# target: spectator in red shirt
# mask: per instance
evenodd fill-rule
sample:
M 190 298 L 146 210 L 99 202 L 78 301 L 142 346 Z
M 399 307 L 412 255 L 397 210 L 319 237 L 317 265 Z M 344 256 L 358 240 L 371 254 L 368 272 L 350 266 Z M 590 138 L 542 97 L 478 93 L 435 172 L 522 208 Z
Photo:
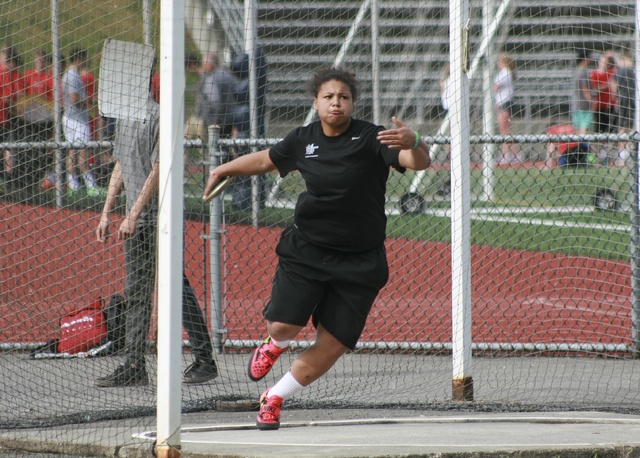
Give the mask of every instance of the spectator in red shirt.
M 12 55 L 9 60 L 10 74 L 11 79 L 12 83 L 12 90 L 15 98 L 24 94 L 26 89 L 26 81 L 24 76 L 21 72 L 24 63 L 22 57 L 14 50 Z
M 37 133 L 41 136 L 40 141 L 53 132 L 46 132 L 52 129 L 53 119 L 54 78 L 52 72 L 52 57 L 43 50 L 37 50 L 34 55 L 34 67 L 26 70 L 22 76 L 23 90 L 24 97 L 19 98 L 22 102 L 23 109 L 22 116 L 30 115 L 24 121 L 37 124 Z
M 29 96 L 35 96 L 44 98 L 49 102 L 53 102 L 54 90 L 54 80 L 51 69 L 52 58 L 43 50 L 37 50 L 34 55 L 34 68 L 26 70 L 23 77 L 25 84 L 25 93 Z
M 24 102 L 25 110 L 29 110 L 32 124 L 32 132 L 39 141 L 43 141 L 53 136 L 53 120 L 54 78 L 52 72 L 52 57 L 43 49 L 35 50 L 34 57 L 34 67 L 26 70 L 23 75 L 24 87 Z M 50 170 L 45 173 L 51 185 L 55 180 L 53 170 Z M 48 153 L 43 158 L 49 166 L 52 158 Z
M 8 141 L 8 134 L 10 130 L 9 123 L 11 117 L 10 114 L 12 107 L 12 102 L 11 98 L 13 93 L 11 81 L 10 56 L 13 51 L 12 51 L 10 47 L 6 47 L 0 50 L 0 126 L 3 130 L 2 135 L 2 141 Z
M 596 133 L 612 133 L 616 131 L 617 121 L 615 112 L 617 104 L 617 91 L 615 78 L 616 66 L 615 60 L 612 52 L 607 52 L 600 57 L 597 68 L 591 71 L 589 78 L 589 82 L 592 92 L 592 110 L 594 114 L 594 129 Z M 609 153 L 603 144 L 598 154 L 598 160 L 605 165 L 609 163 Z

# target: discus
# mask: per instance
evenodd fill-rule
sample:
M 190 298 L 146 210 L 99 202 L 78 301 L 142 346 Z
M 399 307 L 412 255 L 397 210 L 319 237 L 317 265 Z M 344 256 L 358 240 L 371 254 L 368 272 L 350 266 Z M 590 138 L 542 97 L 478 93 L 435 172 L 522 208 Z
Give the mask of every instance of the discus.
M 204 200 L 204 202 L 208 202 L 220 194 L 224 188 L 226 188 L 231 181 L 232 179 L 231 175 L 226 177 L 222 178 L 214 187 L 212 191 L 208 194 Z

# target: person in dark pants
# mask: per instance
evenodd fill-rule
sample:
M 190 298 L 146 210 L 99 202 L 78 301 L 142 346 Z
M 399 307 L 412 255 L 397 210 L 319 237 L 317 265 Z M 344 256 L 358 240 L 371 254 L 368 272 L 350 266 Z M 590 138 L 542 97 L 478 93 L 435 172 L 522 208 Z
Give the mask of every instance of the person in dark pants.
M 220 126 L 222 138 L 230 138 L 232 133 L 236 107 L 236 80 L 229 72 L 220 65 L 217 56 L 213 53 L 207 53 L 203 61 L 203 71 L 200 78 L 196 94 L 196 115 L 205 122 L 205 126 L 216 125 Z
M 406 169 L 425 170 L 431 163 L 428 148 L 419 135 L 393 117 L 396 128 L 388 129 L 351 117 L 358 93 L 355 75 L 343 68 L 322 68 L 313 76 L 310 85 L 314 106 L 320 120 L 294 130 L 272 148 L 238 157 L 213 169 L 204 190 L 204 199 L 223 177 L 257 175 L 277 170 L 281 177 L 298 170 L 306 185 L 306 191 L 299 195 L 292 225 L 284 230 L 276 249 L 279 259 L 269 302 L 264 311 L 268 337 L 254 352 L 249 363 L 248 377 L 255 382 L 264 378 L 282 353 L 311 319 L 317 330 L 315 342 L 297 357 L 287 374 L 262 394 L 257 422 L 258 429 L 279 429 L 282 403 L 325 374 L 347 350 L 355 348 L 373 303 L 389 275 L 384 242 L 386 235 L 385 192 L 391 166 L 403 173 Z
M 237 102 L 236 113 L 235 125 L 240 133 L 245 132 L 250 133 L 249 96 L 249 88 L 250 80 L 248 54 L 244 53 L 237 56 L 231 65 L 231 69 L 233 74 L 237 80 L 236 89 L 236 98 Z M 267 76 L 267 62 L 266 57 L 260 49 L 255 49 L 256 85 L 257 90 L 256 97 L 258 137 L 264 137 L 266 133 L 266 111 L 267 107 L 266 96 L 267 85 L 268 81 Z
M 121 119 L 117 120 L 113 154 L 116 161 L 110 180 L 107 197 L 96 233 L 98 242 L 105 243 L 110 234 L 110 215 L 116 206 L 117 198 L 124 188 L 126 195 L 126 214 L 117 231 L 118 239 L 125 241 L 126 284 L 125 289 L 126 306 L 125 317 L 125 362 L 111 374 L 96 379 L 95 385 L 99 387 L 133 386 L 146 385 L 148 381 L 145 359 L 152 307 L 152 298 L 155 282 L 157 251 L 158 173 L 158 104 L 150 98 L 148 102 L 148 115 L 145 121 Z M 214 379 L 218 374 L 217 366 L 212 354 L 212 346 L 204 315 L 183 269 L 183 326 L 187 332 L 195 359 L 184 373 L 184 383 L 201 383 Z
M 250 87 L 249 60 L 247 53 L 238 55 L 232 64 L 231 69 L 234 76 L 237 80 L 236 87 L 236 109 L 234 118 L 233 137 L 239 139 L 251 139 Z M 266 59 L 262 50 L 256 49 L 255 54 L 256 77 L 257 81 L 256 105 L 257 111 L 257 133 L 259 137 L 264 137 L 266 132 L 266 98 L 267 70 Z M 232 205 L 236 210 L 248 211 L 252 205 L 252 177 L 238 177 L 233 183 Z M 258 181 L 258 201 L 262 207 L 267 193 L 265 176 L 259 176 Z M 238 155 L 243 155 L 249 153 L 249 147 L 240 146 L 238 150 Z

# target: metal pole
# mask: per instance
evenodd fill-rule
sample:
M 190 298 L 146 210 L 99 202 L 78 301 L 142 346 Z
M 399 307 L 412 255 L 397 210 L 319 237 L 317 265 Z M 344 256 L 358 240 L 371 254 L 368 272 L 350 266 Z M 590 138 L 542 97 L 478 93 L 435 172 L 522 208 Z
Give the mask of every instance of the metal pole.
M 484 133 L 492 136 L 495 134 L 495 115 L 493 106 L 492 89 L 492 77 L 494 65 L 494 44 L 489 38 L 491 20 L 494 16 L 495 4 L 495 0 L 484 0 L 483 5 L 483 35 L 488 44 L 486 50 L 482 73 L 483 107 L 483 111 Z M 488 143 L 483 146 L 483 153 L 482 158 L 484 166 L 482 169 L 483 183 L 483 192 L 479 200 L 484 200 L 493 201 L 495 193 L 494 179 L 496 143 Z
M 632 279 L 631 277 L 632 295 L 632 345 L 636 356 L 640 356 L 640 182 L 640 145 L 638 138 L 634 138 L 632 143 L 635 149 L 632 153 L 632 163 L 633 179 L 632 194 L 634 198 L 631 207 L 631 237 L 630 250 Z M 640 115 L 638 111 L 640 104 L 640 82 L 638 78 L 640 74 L 640 1 L 636 0 L 635 13 L 635 29 L 634 33 L 635 51 L 635 90 L 634 133 L 636 137 L 640 131 Z
M 259 119 L 258 114 L 257 93 L 258 87 L 256 61 L 256 37 L 257 33 L 256 29 L 257 25 L 255 0 L 245 0 L 245 38 L 244 49 L 248 57 L 249 69 L 250 123 L 251 138 L 258 138 L 258 123 Z M 254 175 L 251 179 L 252 224 L 257 229 L 259 222 L 259 213 L 260 209 L 259 194 L 259 189 L 260 177 Z
M 469 33 L 468 23 L 469 9 L 469 0 L 450 0 L 450 58 L 451 72 L 450 76 L 455 96 L 449 109 L 451 113 L 447 117 L 451 125 L 451 181 L 452 187 L 451 216 L 452 290 L 452 401 L 473 401 L 471 310 L 471 272 L 470 249 L 470 145 L 469 118 Z
M 634 36 L 635 48 L 634 52 L 635 72 L 636 77 L 635 80 L 635 96 L 634 125 L 634 132 L 640 132 L 640 113 L 637 111 L 640 106 L 640 82 L 638 78 L 640 74 L 640 0 L 636 0 L 635 17 L 635 25 Z
M 631 152 L 632 181 L 631 192 L 634 197 L 630 210 L 631 222 L 630 253 L 631 265 L 632 311 L 632 346 L 635 356 L 640 356 L 640 185 L 639 181 L 640 177 L 640 158 L 638 154 L 640 150 L 638 140 L 629 141 L 635 151 Z
M 182 297 L 184 214 L 183 172 L 184 168 L 184 97 L 185 82 L 184 61 L 185 13 L 184 0 L 161 0 L 160 37 L 160 59 L 161 98 L 159 136 L 159 202 L 158 229 L 158 343 L 157 382 L 157 426 L 156 457 L 161 458 L 176 458 L 180 456 L 181 394 L 182 320 Z
M 373 123 L 379 126 L 381 122 L 380 95 L 380 71 L 379 67 L 380 63 L 379 50 L 379 43 L 378 39 L 379 35 L 379 9 L 378 0 L 371 0 L 371 54 L 372 76 L 372 97 Z
M 211 201 L 210 206 L 210 226 L 209 245 L 210 249 L 209 260 L 210 269 L 211 311 L 211 327 L 213 338 L 213 345 L 217 352 L 222 352 L 224 340 L 222 294 L 222 247 L 221 239 L 223 232 L 221 228 L 222 214 L 221 194 Z M 220 133 L 220 127 L 216 125 L 208 126 L 208 144 L 210 171 L 222 163 L 222 153 L 219 145 Z
M 145 44 L 150 45 L 152 44 L 151 11 L 150 0 L 144 0 L 143 5 L 143 25 L 145 41 Z
M 54 112 L 54 134 L 55 142 L 58 146 L 63 140 L 62 129 L 62 108 L 60 103 L 61 97 L 60 83 L 61 79 L 61 64 L 60 59 L 61 55 L 59 41 L 58 12 L 57 0 L 51 0 L 52 39 L 53 55 L 53 73 L 54 85 L 53 90 L 54 98 L 53 102 Z M 55 153 L 56 198 L 56 205 L 60 210 L 64 205 L 64 182 L 65 160 L 65 150 L 58 147 Z

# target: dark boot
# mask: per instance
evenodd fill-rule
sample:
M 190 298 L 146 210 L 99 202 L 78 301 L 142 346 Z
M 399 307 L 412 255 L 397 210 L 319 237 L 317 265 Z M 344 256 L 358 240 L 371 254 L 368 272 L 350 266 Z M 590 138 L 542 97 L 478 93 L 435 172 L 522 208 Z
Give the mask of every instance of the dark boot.
M 195 361 L 184 371 L 184 383 L 194 383 L 194 384 L 207 382 L 217 377 L 218 373 L 216 362 L 210 357 L 206 358 L 196 357 Z
M 115 387 L 138 386 L 144 386 L 148 384 L 148 375 L 145 366 L 142 364 L 126 364 L 117 368 L 112 374 L 99 378 L 95 380 L 95 385 L 99 387 Z

